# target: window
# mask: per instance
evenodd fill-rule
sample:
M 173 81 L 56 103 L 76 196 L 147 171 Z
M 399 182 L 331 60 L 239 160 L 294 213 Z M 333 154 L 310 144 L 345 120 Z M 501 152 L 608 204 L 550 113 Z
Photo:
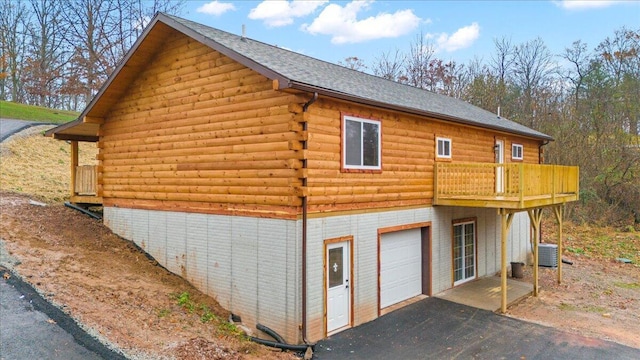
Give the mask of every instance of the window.
M 523 146 L 519 144 L 512 144 L 512 159 L 515 160 L 523 160 Z
M 451 158 L 451 139 L 438 137 L 436 140 L 437 146 L 437 157 L 442 158 Z
M 344 116 L 343 127 L 343 167 L 346 169 L 381 170 L 381 141 L 380 143 L 381 122 L 377 121 L 357 118 L 349 116 Z

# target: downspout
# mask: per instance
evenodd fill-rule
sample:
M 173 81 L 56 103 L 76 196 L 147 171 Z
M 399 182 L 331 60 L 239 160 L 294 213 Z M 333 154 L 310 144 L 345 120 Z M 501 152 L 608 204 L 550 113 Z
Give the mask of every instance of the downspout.
M 304 343 L 308 343 L 307 336 L 307 198 L 306 194 L 303 194 L 302 199 L 302 330 L 302 336 Z M 318 98 L 318 93 L 314 92 L 313 97 L 302 106 L 303 114 L 306 113 L 310 105 L 314 103 Z M 305 175 L 302 180 L 302 185 L 305 189 L 307 185 L 307 179 Z M 306 120 L 303 123 L 303 131 L 307 131 L 308 126 Z M 304 170 L 307 168 L 307 159 L 305 158 L 302 165 Z M 307 140 L 306 139 L 303 144 L 303 148 L 305 151 L 308 147 Z
M 543 147 L 550 143 L 550 141 L 548 140 L 544 140 L 539 147 L 539 164 L 543 164 L 545 162 L 540 160 L 543 160 L 542 153 L 542 147 Z

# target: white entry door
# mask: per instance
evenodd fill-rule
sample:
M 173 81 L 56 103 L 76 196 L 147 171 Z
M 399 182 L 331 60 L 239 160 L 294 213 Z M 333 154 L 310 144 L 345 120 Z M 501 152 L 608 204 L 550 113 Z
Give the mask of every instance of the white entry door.
M 496 162 L 498 165 L 496 168 L 496 193 L 500 194 L 504 193 L 504 166 L 499 165 L 504 163 L 505 159 L 504 146 L 504 140 L 496 140 L 495 148 L 496 150 Z
M 350 296 L 351 292 L 350 285 L 350 265 L 349 242 L 342 242 L 328 244 L 326 253 L 327 259 L 326 258 L 327 320 L 327 333 L 330 333 L 350 325 L 351 301 Z

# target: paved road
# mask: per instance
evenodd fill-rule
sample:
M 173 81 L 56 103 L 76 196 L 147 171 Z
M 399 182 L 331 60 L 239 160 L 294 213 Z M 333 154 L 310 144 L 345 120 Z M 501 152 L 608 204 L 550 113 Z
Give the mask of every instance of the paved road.
M 47 123 L 19 120 L 12 119 L 0 118 L 0 142 L 4 141 L 8 137 L 15 133 L 35 125 L 47 125 Z
M 369 360 L 384 359 L 557 359 L 640 359 L 640 350 L 607 341 L 585 337 L 560 331 L 556 329 L 522 321 L 479 309 L 473 308 L 436 298 L 429 298 L 410 305 L 355 328 L 346 330 L 316 344 L 314 359 L 365 359 Z
M 15 287 L 8 283 L 4 279 L 0 279 L 0 358 L 4 360 L 19 359 L 41 359 L 98 360 L 103 358 L 94 352 L 88 350 L 76 342 L 73 336 L 68 333 L 47 315 L 36 309 L 32 297 L 19 291 Z

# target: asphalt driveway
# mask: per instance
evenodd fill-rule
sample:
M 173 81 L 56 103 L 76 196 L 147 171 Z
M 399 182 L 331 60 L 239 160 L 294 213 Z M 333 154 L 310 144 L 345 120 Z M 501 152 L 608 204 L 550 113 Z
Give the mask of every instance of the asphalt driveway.
M 12 119 L 0 118 L 0 142 L 4 141 L 8 137 L 16 133 L 32 126 L 41 125 L 50 125 L 46 123 L 32 121 L 18 120 Z
M 88 334 L 67 314 L 48 302 L 29 285 L 18 278 L 7 269 L 0 266 L 0 322 L 0 359 L 4 360 L 19 359 L 37 359 L 92 360 L 105 359 L 124 360 L 125 357 L 113 351 Z M 6 273 L 8 278 L 3 278 Z
M 640 359 L 640 350 L 612 342 L 574 335 L 551 328 L 503 316 L 484 310 L 474 308 L 431 297 L 410 305 L 355 328 L 341 332 L 316 344 L 314 359 L 518 359 Z

